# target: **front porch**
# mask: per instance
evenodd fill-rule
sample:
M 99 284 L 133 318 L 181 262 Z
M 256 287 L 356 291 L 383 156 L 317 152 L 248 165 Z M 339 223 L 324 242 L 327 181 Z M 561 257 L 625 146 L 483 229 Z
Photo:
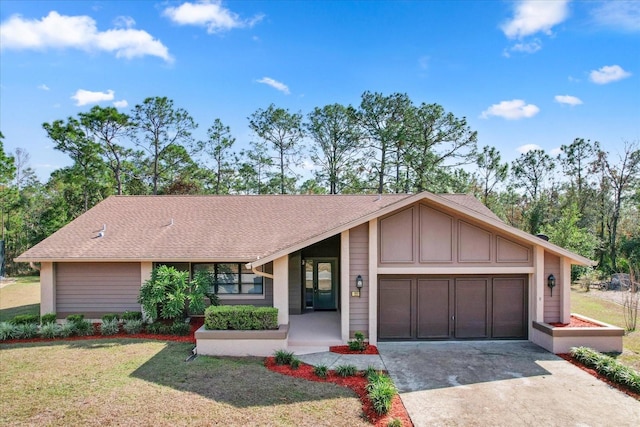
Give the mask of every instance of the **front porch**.
M 289 316 L 289 331 L 287 343 L 288 350 L 298 354 L 303 354 L 324 351 L 328 351 L 330 346 L 342 345 L 341 332 L 341 319 L 339 311 L 315 311 L 302 314 Z

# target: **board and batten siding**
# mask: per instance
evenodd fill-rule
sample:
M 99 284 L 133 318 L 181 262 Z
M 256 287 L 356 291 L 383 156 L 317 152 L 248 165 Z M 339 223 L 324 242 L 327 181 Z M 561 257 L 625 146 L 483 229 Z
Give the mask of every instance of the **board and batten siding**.
M 98 318 L 107 313 L 121 313 L 125 311 L 140 311 L 141 307 L 137 301 L 141 285 L 141 268 L 139 263 L 57 263 L 55 270 L 56 302 L 56 312 L 60 319 L 70 314 L 83 314 L 88 318 Z
M 369 257 L 368 253 L 369 247 L 368 224 L 364 224 L 349 230 L 349 296 L 352 291 L 358 291 L 355 285 L 358 274 L 362 276 L 364 284 L 360 297 L 349 297 L 349 334 L 352 338 L 354 333 L 358 331 L 363 332 L 366 336 L 369 329 L 369 294 L 371 287 L 369 280 Z
M 544 256 L 544 322 L 561 322 L 561 289 L 564 285 L 561 280 L 560 269 L 560 258 L 545 251 Z M 553 290 L 553 296 L 551 290 L 547 285 L 547 279 L 550 274 L 554 275 L 556 279 L 556 286 Z

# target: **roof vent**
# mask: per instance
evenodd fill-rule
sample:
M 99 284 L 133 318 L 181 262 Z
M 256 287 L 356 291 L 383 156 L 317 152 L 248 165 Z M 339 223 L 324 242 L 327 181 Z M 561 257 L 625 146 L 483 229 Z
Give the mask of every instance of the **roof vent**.
M 549 237 L 547 235 L 543 234 L 538 234 L 535 236 L 543 240 L 548 241 L 549 241 Z

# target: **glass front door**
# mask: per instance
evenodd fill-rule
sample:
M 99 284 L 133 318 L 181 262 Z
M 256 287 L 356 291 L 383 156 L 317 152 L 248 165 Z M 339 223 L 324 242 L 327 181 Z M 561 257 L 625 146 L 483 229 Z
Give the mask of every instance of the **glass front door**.
M 335 260 L 313 259 L 305 259 L 305 305 L 307 309 L 324 310 L 329 310 L 336 309 L 336 279 L 337 273 Z

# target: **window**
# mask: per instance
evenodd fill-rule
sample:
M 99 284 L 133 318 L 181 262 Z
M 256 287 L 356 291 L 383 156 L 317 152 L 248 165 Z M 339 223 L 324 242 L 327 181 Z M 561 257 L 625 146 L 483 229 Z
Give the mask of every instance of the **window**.
M 206 271 L 213 275 L 214 279 L 214 292 L 219 295 L 238 294 L 263 294 L 263 278 L 250 270 L 245 268 L 244 264 L 238 263 L 198 263 L 192 265 L 194 273 L 198 271 Z

